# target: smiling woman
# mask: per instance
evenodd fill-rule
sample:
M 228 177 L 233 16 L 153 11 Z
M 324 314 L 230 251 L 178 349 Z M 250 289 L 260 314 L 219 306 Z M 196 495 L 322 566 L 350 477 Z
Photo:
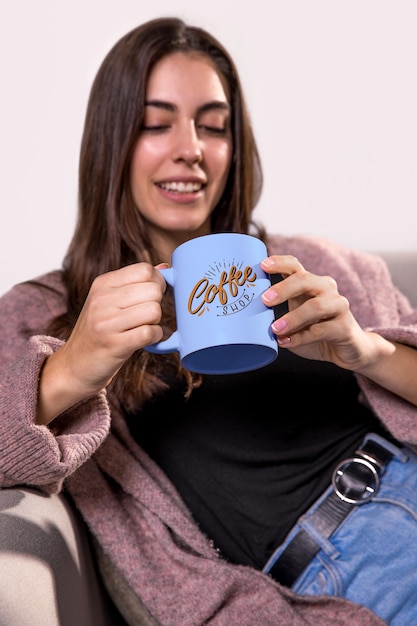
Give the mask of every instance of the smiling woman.
M 170 262 L 172 250 L 192 236 L 209 234 L 211 226 L 211 215 L 223 193 L 230 169 L 232 150 L 232 137 L 230 125 L 230 107 L 220 74 L 213 63 L 203 54 L 187 54 L 179 52 L 164 58 L 157 63 L 150 74 L 146 92 L 145 115 L 141 133 L 134 148 L 131 169 L 131 186 L 133 199 L 142 219 L 153 247 L 160 261 Z

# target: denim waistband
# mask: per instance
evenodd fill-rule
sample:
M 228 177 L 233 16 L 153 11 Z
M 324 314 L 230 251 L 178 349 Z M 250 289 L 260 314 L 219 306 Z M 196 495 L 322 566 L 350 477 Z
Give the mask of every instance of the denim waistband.
M 333 473 L 331 486 L 327 490 L 303 517 L 308 516 L 310 525 L 320 533 L 321 537 L 329 538 L 352 511 L 358 506 L 365 506 L 377 493 L 387 465 L 395 457 L 404 462 L 408 459 L 406 451 L 374 433 L 368 433 L 361 445 L 352 456 L 339 463 Z M 289 540 L 276 549 L 262 570 L 282 584 L 290 587 L 317 553 L 321 546 L 314 538 L 314 533 L 308 532 L 301 527 L 299 521 L 288 536 Z

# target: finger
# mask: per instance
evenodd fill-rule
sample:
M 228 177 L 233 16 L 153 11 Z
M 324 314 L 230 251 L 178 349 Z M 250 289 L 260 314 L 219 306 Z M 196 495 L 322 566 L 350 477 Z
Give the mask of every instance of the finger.
M 110 331 L 117 333 L 122 333 L 141 326 L 150 325 L 158 325 L 162 316 L 162 310 L 160 304 L 154 301 L 149 301 L 147 302 L 138 304 L 119 311 L 121 312 L 116 317 L 109 321 Z
M 283 336 L 285 335 L 292 336 L 299 331 L 311 328 L 329 320 L 337 318 L 341 329 L 342 327 L 342 317 L 349 312 L 349 304 L 346 298 L 339 295 L 329 295 L 307 299 L 304 303 L 297 307 L 290 310 L 287 314 L 272 323 L 272 331 L 278 336 Z M 314 333 L 322 338 L 320 328 L 315 328 Z
M 161 302 L 165 290 L 162 285 L 156 282 L 148 282 L 144 283 L 135 283 L 124 286 L 123 289 L 118 290 L 117 299 L 118 308 L 123 309 L 134 307 L 147 302 Z M 116 296 L 112 294 L 114 298 Z
M 116 270 L 110 271 L 95 278 L 92 287 L 93 290 L 105 288 L 121 288 L 126 285 L 135 283 L 156 282 L 165 288 L 165 282 L 160 272 L 150 264 L 145 262 L 141 262 L 125 266 Z
M 279 273 L 287 276 L 293 273 L 298 271 L 302 271 L 304 267 L 296 257 L 291 255 L 274 255 L 266 258 L 261 262 L 261 266 L 264 271 L 270 274 L 275 274 Z
M 161 340 L 163 336 L 163 330 L 159 324 L 141 324 L 137 325 L 133 322 L 132 328 L 127 328 L 120 332 L 107 335 L 106 343 L 103 347 L 103 351 L 112 358 L 118 359 L 122 361 L 126 360 L 134 351 Z
M 263 295 L 263 300 L 269 307 L 285 301 L 289 301 L 289 307 L 293 308 L 299 305 L 306 300 L 323 296 L 330 296 L 339 295 L 337 284 L 335 280 L 330 276 L 319 276 L 307 271 L 303 268 L 287 277 L 277 284 L 271 286 Z
M 292 274 L 302 275 L 306 272 L 303 266 L 296 257 L 289 255 L 276 255 L 265 258 L 261 263 L 261 268 L 271 275 L 271 287 L 264 292 L 262 299 L 266 306 L 275 306 L 284 303 L 289 299 L 285 289 L 281 289 L 282 283 L 288 279 Z

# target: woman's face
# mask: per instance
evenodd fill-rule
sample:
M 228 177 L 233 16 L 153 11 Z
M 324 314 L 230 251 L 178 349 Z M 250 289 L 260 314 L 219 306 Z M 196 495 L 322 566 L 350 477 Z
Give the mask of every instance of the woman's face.
M 151 73 L 147 87 L 144 125 L 133 152 L 130 177 L 132 193 L 136 206 L 147 223 L 152 243 L 162 256 L 160 261 L 169 261 L 173 248 L 190 238 L 210 232 L 210 217 L 223 192 L 230 167 L 232 151 L 232 141 L 230 123 L 231 112 L 225 89 L 220 76 L 209 58 L 200 54 L 174 53 L 158 61 Z

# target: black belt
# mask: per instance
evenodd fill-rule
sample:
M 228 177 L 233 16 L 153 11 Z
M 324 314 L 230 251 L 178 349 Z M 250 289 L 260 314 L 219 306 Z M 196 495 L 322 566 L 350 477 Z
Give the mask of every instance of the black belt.
M 324 538 L 329 538 L 353 509 L 358 505 L 368 502 L 378 490 L 380 477 L 385 467 L 394 454 L 370 438 L 362 447 L 355 452 L 354 456 L 341 462 L 334 471 L 332 481 L 333 489 L 326 498 L 309 518 L 309 522 L 317 529 Z M 301 528 L 277 560 L 266 572 L 283 585 L 291 587 L 302 572 L 320 549 L 320 545 L 305 530 Z

